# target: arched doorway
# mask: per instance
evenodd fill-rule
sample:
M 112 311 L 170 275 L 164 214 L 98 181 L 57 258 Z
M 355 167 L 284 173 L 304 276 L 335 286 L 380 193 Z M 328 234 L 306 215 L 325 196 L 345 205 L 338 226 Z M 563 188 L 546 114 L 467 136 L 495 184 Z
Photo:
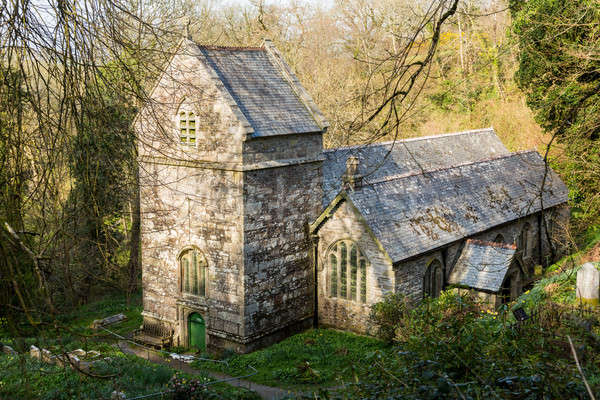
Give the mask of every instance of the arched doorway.
M 205 322 L 203 318 L 199 313 L 193 313 L 188 316 L 188 329 L 189 347 L 193 347 L 199 350 L 205 350 L 206 333 L 206 329 Z
M 521 294 L 522 288 L 522 284 L 521 273 L 518 267 L 514 267 L 509 270 L 500 291 L 501 301 L 502 304 L 506 304 L 514 300 Z

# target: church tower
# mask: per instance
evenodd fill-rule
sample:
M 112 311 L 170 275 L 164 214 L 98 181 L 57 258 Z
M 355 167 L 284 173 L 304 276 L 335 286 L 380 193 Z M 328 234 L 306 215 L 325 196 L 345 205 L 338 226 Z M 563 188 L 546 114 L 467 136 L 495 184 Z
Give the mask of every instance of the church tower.
M 142 228 L 142 266 L 144 326 L 138 337 L 143 341 L 213 349 L 228 349 L 245 352 L 267 345 L 311 324 L 313 309 L 313 273 L 309 256 L 310 248 L 306 227 L 321 212 L 322 190 L 322 135 L 328 127 L 325 119 L 275 47 L 268 41 L 258 48 L 200 46 L 184 39 L 135 122 L 139 143 Z

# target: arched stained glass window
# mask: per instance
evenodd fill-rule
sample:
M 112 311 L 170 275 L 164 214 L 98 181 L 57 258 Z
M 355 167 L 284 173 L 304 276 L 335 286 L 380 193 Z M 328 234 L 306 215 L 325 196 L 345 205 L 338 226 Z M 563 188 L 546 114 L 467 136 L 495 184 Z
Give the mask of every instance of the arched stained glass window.
M 331 297 L 337 297 L 337 290 L 338 286 L 337 282 L 338 278 L 338 264 L 336 255 L 337 251 L 337 246 L 335 246 L 336 252 L 330 252 L 330 280 L 331 278 L 330 291 Z
M 196 146 L 196 117 L 194 112 L 189 111 L 179 111 L 179 131 L 180 143 L 187 146 Z
M 207 264 L 203 255 L 196 249 L 193 248 L 184 251 L 180 256 L 181 282 L 181 289 L 183 293 L 199 296 L 206 296 L 206 286 Z
M 424 278 L 423 284 L 423 288 L 424 298 L 426 296 L 435 298 L 439 296 L 443 288 L 443 271 L 442 264 L 437 259 L 430 263 L 426 271 Z
M 366 303 L 367 293 L 367 260 L 355 243 L 349 240 L 345 240 L 337 243 L 331 247 L 326 258 L 328 264 L 329 278 L 329 290 L 330 296 L 359 302 Z
M 341 298 L 346 298 L 347 296 L 347 247 L 345 242 L 341 242 L 339 246 L 340 246 L 340 294 L 339 292 Z

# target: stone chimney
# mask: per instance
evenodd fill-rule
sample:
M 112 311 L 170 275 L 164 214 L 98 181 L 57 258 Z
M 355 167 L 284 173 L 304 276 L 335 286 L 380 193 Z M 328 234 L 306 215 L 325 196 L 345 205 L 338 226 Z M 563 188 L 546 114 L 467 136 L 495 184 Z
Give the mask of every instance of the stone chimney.
M 346 162 L 346 171 L 342 178 L 342 184 L 345 189 L 349 188 L 353 189 L 353 190 L 362 186 L 362 177 L 359 173 L 359 159 L 355 156 L 349 156 Z

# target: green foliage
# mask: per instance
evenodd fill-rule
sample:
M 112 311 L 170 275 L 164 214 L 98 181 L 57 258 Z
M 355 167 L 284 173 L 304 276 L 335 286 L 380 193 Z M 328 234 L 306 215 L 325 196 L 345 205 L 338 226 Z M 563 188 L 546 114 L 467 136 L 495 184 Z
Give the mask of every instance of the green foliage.
M 307 331 L 293 336 L 265 349 L 248 354 L 240 355 L 233 355 L 225 360 L 226 364 L 196 361 L 192 365 L 198 369 L 211 369 L 226 373 L 233 376 L 246 375 L 251 371 L 250 365 L 258 370 L 256 374 L 245 379 L 268 385 L 292 388 L 308 385 L 330 386 L 335 384 L 336 379 L 350 380 L 354 375 L 353 371 L 363 363 L 365 356 L 377 350 L 386 352 L 387 345 L 376 339 L 328 329 L 317 329 Z
M 519 64 L 515 79 L 520 88 L 526 93 L 527 103 L 534 113 L 537 122 L 548 132 L 553 133 L 563 146 L 567 157 L 552 165 L 560 171 L 571 191 L 571 200 L 576 208 L 576 215 L 586 224 L 600 222 L 600 200 L 597 195 L 600 190 L 600 181 L 596 172 L 600 167 L 600 71 L 600 59 L 596 56 L 600 51 L 600 3 L 593 0 L 571 1 L 567 2 L 555 0 L 534 0 L 525 2 L 511 1 L 511 10 L 514 18 L 513 31 L 520 45 Z
M 68 399 L 109 398 L 112 390 L 124 391 L 128 397 L 172 390 L 174 382 L 186 383 L 193 382 L 204 384 L 214 380 L 200 372 L 197 376 L 178 373 L 175 378 L 175 370 L 169 367 L 155 364 L 132 355 L 122 353 L 116 345 L 116 339 L 102 331 L 94 331 L 89 328 L 92 321 L 122 312 L 128 317 L 126 321 L 110 326 L 110 330 L 124 336 L 142 323 L 140 295 L 134 296 L 128 304 L 124 297 L 112 295 L 102 300 L 86 304 L 68 314 L 63 315 L 55 324 L 56 328 L 48 326 L 42 335 L 24 338 L 11 339 L 8 332 L 0 330 L 0 341 L 11 346 L 23 354 L 17 357 L 0 354 L 0 399 Z M 30 358 L 27 354 L 31 345 L 50 350 L 53 354 L 57 354 L 79 349 L 100 351 L 102 358 L 110 356 L 110 360 L 98 361 L 91 372 L 100 376 L 116 375 L 109 379 L 94 378 L 79 374 L 69 368 L 65 369 Z M 257 395 L 244 389 L 237 389 L 223 383 L 211 384 L 201 391 L 202 398 L 215 399 L 256 399 Z M 83 361 L 92 361 L 96 359 L 83 357 Z
M 3 63 L 0 67 L 0 318 L 5 326 L 9 325 L 14 328 L 18 319 L 23 318 L 23 313 L 15 313 L 14 310 L 20 308 L 23 301 L 26 307 L 32 309 L 41 301 L 40 287 L 34 272 L 34 263 L 31 257 L 25 253 L 5 229 L 5 224 L 9 224 L 12 229 L 18 232 L 24 230 L 26 216 L 22 206 L 27 202 L 28 191 L 34 171 L 30 156 L 22 151 L 22 145 L 31 141 L 23 125 L 30 127 L 31 123 L 27 119 L 28 102 L 31 94 L 25 88 L 23 73 L 16 69 L 8 68 Z M 22 242 L 30 247 L 34 239 L 31 235 L 23 235 Z M 19 296 L 15 296 L 17 289 Z
M 0 398 L 48 400 L 95 399 L 106 399 L 110 397 L 113 390 L 123 391 L 128 397 L 164 392 L 169 394 L 159 398 L 169 399 L 196 398 L 219 399 L 255 399 L 259 397 L 255 393 L 221 384 L 212 384 L 201 390 L 202 396 L 194 397 L 172 397 L 171 391 L 174 387 L 174 382 L 197 382 L 203 384 L 213 381 L 204 375 L 196 377 L 186 374 L 175 374 L 174 370 L 168 367 L 151 363 L 137 357 L 128 355 L 112 355 L 110 361 L 100 363 L 90 371 L 97 375 L 112 376 L 107 379 L 95 378 L 80 374 L 71 369 L 43 363 L 26 355 L 18 356 L 11 356 L 0 354 Z
M 135 158 L 134 134 L 130 126 L 136 111 L 123 100 L 111 95 L 107 88 L 93 86 L 82 105 L 81 115 L 70 147 L 70 163 L 71 173 L 75 181 L 73 189 L 70 193 L 73 230 L 78 239 L 75 257 L 80 266 L 77 270 L 76 297 L 83 302 L 87 302 L 87 296 L 94 285 L 110 282 L 119 282 L 120 267 L 126 266 L 126 257 L 122 256 L 121 244 L 126 242 L 122 219 L 128 202 L 133 197 Z
M 399 293 L 394 293 L 386 296 L 383 301 L 376 303 L 372 308 L 370 318 L 377 326 L 377 336 L 388 343 L 393 341 L 396 336 L 396 329 L 401 321 L 405 320 L 410 309 L 410 305 L 405 296 Z
M 69 313 L 60 316 L 59 321 L 68 327 L 73 331 L 84 333 L 92 333 L 90 327 L 93 320 L 103 318 L 120 313 L 123 313 L 128 319 L 112 326 L 107 327 L 112 331 L 121 335 L 129 333 L 141 325 L 143 319 L 141 315 L 142 310 L 141 293 L 139 293 L 128 300 L 123 294 L 111 294 L 100 300 L 84 305 Z
M 112 391 L 117 389 L 123 391 L 129 396 L 147 394 L 164 390 L 173 373 L 168 367 L 158 366 L 137 358 L 123 355 L 112 357 L 112 361 L 98 367 L 94 372 L 100 374 L 117 372 L 117 376 L 112 379 L 96 379 L 79 374 L 73 370 L 43 363 L 26 355 L 17 357 L 13 356 L 0 355 L 0 370 L 4 371 L 0 377 L 0 398 L 29 399 L 54 399 L 58 400 L 100 398 L 109 398 Z
M 540 282 L 516 304 L 521 305 L 531 300 L 536 310 L 546 316 L 535 323 L 516 328 L 507 308 L 492 312 L 469 297 L 445 291 L 439 299 L 427 299 L 421 304 L 408 310 L 404 309 L 406 303 L 393 298 L 387 298 L 386 302 L 400 304 L 402 308 L 396 329 L 395 351 L 386 353 L 374 352 L 357 372 L 358 381 L 332 398 L 401 398 L 405 399 L 470 398 L 532 399 L 539 398 L 585 398 L 585 388 L 576 370 L 565 338 L 568 333 L 573 337 L 578 347 L 584 370 L 595 390 L 599 390 L 600 368 L 597 353 L 600 345 L 590 331 L 585 331 L 575 315 L 560 310 L 564 322 L 556 318 L 556 307 L 539 296 L 546 282 Z
M 176 373 L 170 380 L 168 384 L 168 388 L 173 391 L 172 396 L 173 400 L 188 400 L 223 399 L 223 391 L 216 391 L 212 385 L 206 386 L 212 380 L 207 377 L 192 377 L 186 374 Z M 225 392 L 228 398 L 243 399 L 253 400 L 260 397 L 252 393 L 239 390 L 232 389 Z

